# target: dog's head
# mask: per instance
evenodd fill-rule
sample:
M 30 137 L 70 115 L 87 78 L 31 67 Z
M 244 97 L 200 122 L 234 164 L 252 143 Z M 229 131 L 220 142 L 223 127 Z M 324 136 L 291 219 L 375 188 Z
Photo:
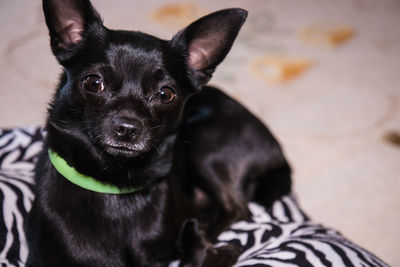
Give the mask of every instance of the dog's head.
M 248 13 L 241 9 L 228 9 L 213 13 L 194 22 L 167 41 L 140 32 L 111 30 L 103 26 L 102 20 L 88 0 L 43 0 L 43 6 L 46 20 L 49 30 L 52 51 L 64 70 L 57 93 L 49 111 L 48 129 L 78 139 L 87 150 L 114 157 L 132 158 L 150 151 L 156 147 L 166 138 L 176 131 L 187 98 L 207 83 L 216 67 L 224 58 L 230 49 Z

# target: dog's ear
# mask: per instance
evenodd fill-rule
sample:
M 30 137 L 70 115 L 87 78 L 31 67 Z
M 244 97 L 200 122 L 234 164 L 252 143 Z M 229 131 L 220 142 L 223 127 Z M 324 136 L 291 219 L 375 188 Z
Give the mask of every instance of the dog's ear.
M 240 29 L 247 17 L 247 11 L 237 8 L 227 9 L 215 12 L 201 18 L 194 22 L 174 36 L 171 41 L 173 46 L 183 49 L 187 56 L 187 63 L 194 71 L 196 78 L 196 86 L 200 87 L 209 81 L 216 67 L 225 57 L 229 51 Z
M 79 47 L 88 37 L 88 33 L 99 35 L 101 35 L 104 30 L 100 16 L 91 4 L 89 0 L 43 0 L 43 9 L 50 36 L 51 45 L 53 52 L 59 61 L 62 62 L 68 59 L 75 54 Z

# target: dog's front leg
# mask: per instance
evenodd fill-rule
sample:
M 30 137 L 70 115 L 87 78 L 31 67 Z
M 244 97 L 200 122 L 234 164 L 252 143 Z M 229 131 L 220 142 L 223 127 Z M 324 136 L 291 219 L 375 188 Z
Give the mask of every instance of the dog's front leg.
M 230 267 L 236 262 L 241 252 L 241 249 L 232 245 L 228 245 L 216 248 L 214 247 L 212 243 L 207 240 L 205 233 L 199 227 L 197 220 L 191 219 L 185 222 L 182 229 L 180 241 L 180 244 L 182 252 L 182 257 L 180 267 Z
M 181 261 L 180 263 L 180 267 L 187 267 L 202 266 L 203 263 L 206 256 L 207 245 L 207 241 L 206 241 L 204 232 L 199 229 L 198 221 L 194 219 L 189 219 L 184 222 L 181 232 L 179 245 L 181 249 L 182 255 Z

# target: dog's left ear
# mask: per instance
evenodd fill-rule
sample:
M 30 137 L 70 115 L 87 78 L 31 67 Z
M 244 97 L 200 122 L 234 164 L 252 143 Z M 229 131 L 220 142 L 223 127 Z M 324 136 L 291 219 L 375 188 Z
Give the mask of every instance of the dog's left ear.
M 229 51 L 240 29 L 247 17 L 247 11 L 237 8 L 232 8 L 219 11 L 212 13 L 194 22 L 173 37 L 171 41 L 173 46 L 183 50 L 187 57 L 187 63 L 190 68 L 195 71 L 196 87 L 200 88 L 210 80 L 216 67 L 225 57 Z

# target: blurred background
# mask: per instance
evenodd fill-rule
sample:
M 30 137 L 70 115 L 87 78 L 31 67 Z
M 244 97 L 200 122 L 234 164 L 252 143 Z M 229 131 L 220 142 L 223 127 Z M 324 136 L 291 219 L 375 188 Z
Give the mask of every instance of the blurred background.
M 249 17 L 228 57 L 218 68 L 211 83 L 219 87 L 246 106 L 269 126 L 281 143 L 294 170 L 294 191 L 305 212 L 316 221 L 337 229 L 350 239 L 371 251 L 393 266 L 400 266 L 400 227 L 400 135 L 400 1 L 394 0 L 308 0 L 296 1 L 284 0 L 200 1 L 120 0 L 116 1 L 92 0 L 102 16 L 107 27 L 112 28 L 139 30 L 167 39 L 198 17 L 221 8 L 240 7 L 249 10 Z M 61 69 L 51 54 L 40 1 L 0 0 L 0 127 L 5 128 L 33 125 L 43 125 L 48 101 L 54 90 Z

